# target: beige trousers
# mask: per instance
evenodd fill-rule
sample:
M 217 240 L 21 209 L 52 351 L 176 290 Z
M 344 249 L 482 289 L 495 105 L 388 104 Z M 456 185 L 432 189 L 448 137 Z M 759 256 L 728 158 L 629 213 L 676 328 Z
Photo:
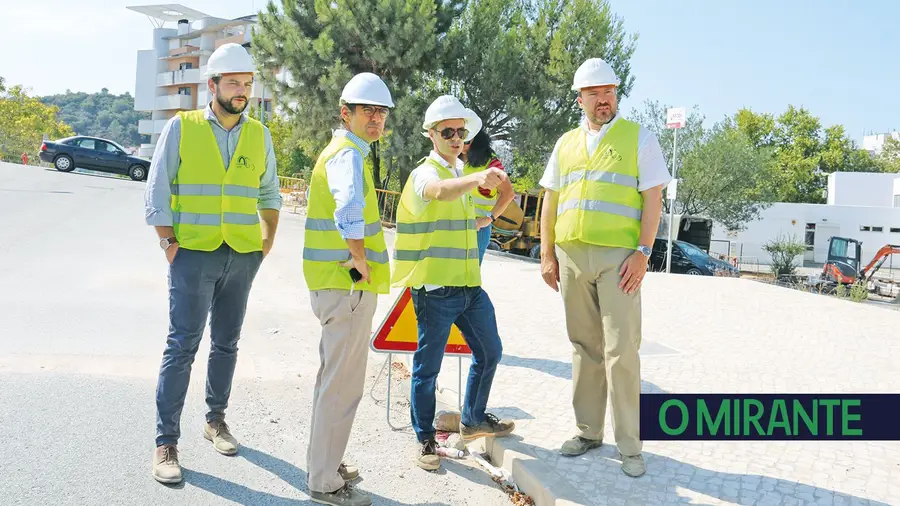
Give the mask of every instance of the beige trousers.
M 568 337 L 573 346 L 573 403 L 579 435 L 586 439 L 602 440 L 608 396 L 612 407 L 612 422 L 618 450 L 625 456 L 638 455 L 642 448 L 639 431 L 640 381 L 641 308 L 640 289 L 629 295 L 619 288 L 621 266 L 634 250 L 604 247 L 574 242 L 557 245 L 560 273 L 561 291 L 565 308 Z
M 357 409 L 363 396 L 370 335 L 377 302 L 376 293 L 358 290 L 353 293 L 343 290 L 319 290 L 310 292 L 312 309 L 322 326 L 322 332 L 319 349 L 320 363 L 315 386 L 312 408 L 312 418 L 307 456 L 308 486 L 311 491 L 329 493 L 344 486 L 344 482 L 338 471 L 346 449 Z

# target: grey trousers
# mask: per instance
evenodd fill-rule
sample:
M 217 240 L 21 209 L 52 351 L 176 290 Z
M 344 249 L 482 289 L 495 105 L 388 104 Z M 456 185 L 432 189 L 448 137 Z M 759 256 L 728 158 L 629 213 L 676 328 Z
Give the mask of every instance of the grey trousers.
M 318 290 L 311 292 L 311 303 L 314 314 L 323 326 L 319 349 L 320 365 L 316 380 L 312 409 L 312 418 L 307 456 L 308 486 L 311 491 L 329 493 L 344 486 L 344 482 L 338 471 L 346 449 L 357 409 L 363 396 L 370 335 L 377 302 L 376 293 L 358 290 L 353 293 L 343 290 Z

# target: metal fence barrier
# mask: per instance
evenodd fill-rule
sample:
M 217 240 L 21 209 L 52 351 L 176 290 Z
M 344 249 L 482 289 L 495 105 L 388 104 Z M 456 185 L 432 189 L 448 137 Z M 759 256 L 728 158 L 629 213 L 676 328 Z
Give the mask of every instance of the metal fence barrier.
M 397 206 L 399 202 L 400 192 L 390 190 L 376 189 L 376 194 L 381 215 L 382 225 L 391 228 L 396 228 L 396 218 Z

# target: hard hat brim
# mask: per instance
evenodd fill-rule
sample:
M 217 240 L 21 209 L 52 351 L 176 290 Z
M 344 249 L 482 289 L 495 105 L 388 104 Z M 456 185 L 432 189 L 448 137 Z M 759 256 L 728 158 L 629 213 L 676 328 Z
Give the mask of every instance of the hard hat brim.
M 614 86 L 618 87 L 620 83 L 618 81 L 610 82 L 588 83 L 579 83 L 578 85 L 574 85 L 570 88 L 574 91 L 580 91 L 581 89 L 602 86 Z
M 380 101 L 368 99 L 354 99 L 343 97 L 340 99 L 346 104 L 372 105 L 381 106 L 390 108 L 394 108 L 395 106 L 393 102 L 387 103 Z
M 465 121 L 465 128 L 470 131 L 464 142 L 470 142 L 478 133 L 482 129 L 483 123 L 482 121 L 473 111 L 469 110 L 470 114 L 465 117 L 454 117 L 444 118 L 436 122 L 433 122 L 429 124 L 423 124 L 423 130 L 422 135 L 425 137 L 429 137 L 428 131 L 432 129 L 437 124 L 444 121 L 455 119 L 461 119 Z

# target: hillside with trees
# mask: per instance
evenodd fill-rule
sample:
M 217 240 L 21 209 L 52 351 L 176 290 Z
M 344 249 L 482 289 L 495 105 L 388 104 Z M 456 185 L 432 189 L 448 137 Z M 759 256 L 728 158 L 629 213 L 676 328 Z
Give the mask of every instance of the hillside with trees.
M 71 126 L 76 134 L 95 136 L 110 139 L 126 147 L 137 147 L 143 142 L 149 142 L 149 136 L 138 134 L 138 123 L 140 119 L 149 119 L 149 113 L 134 111 L 134 98 L 127 92 L 121 95 L 110 94 L 108 89 L 104 88 L 98 93 L 72 92 L 68 90 L 63 94 L 40 97 L 40 101 L 59 108 L 58 119 Z

